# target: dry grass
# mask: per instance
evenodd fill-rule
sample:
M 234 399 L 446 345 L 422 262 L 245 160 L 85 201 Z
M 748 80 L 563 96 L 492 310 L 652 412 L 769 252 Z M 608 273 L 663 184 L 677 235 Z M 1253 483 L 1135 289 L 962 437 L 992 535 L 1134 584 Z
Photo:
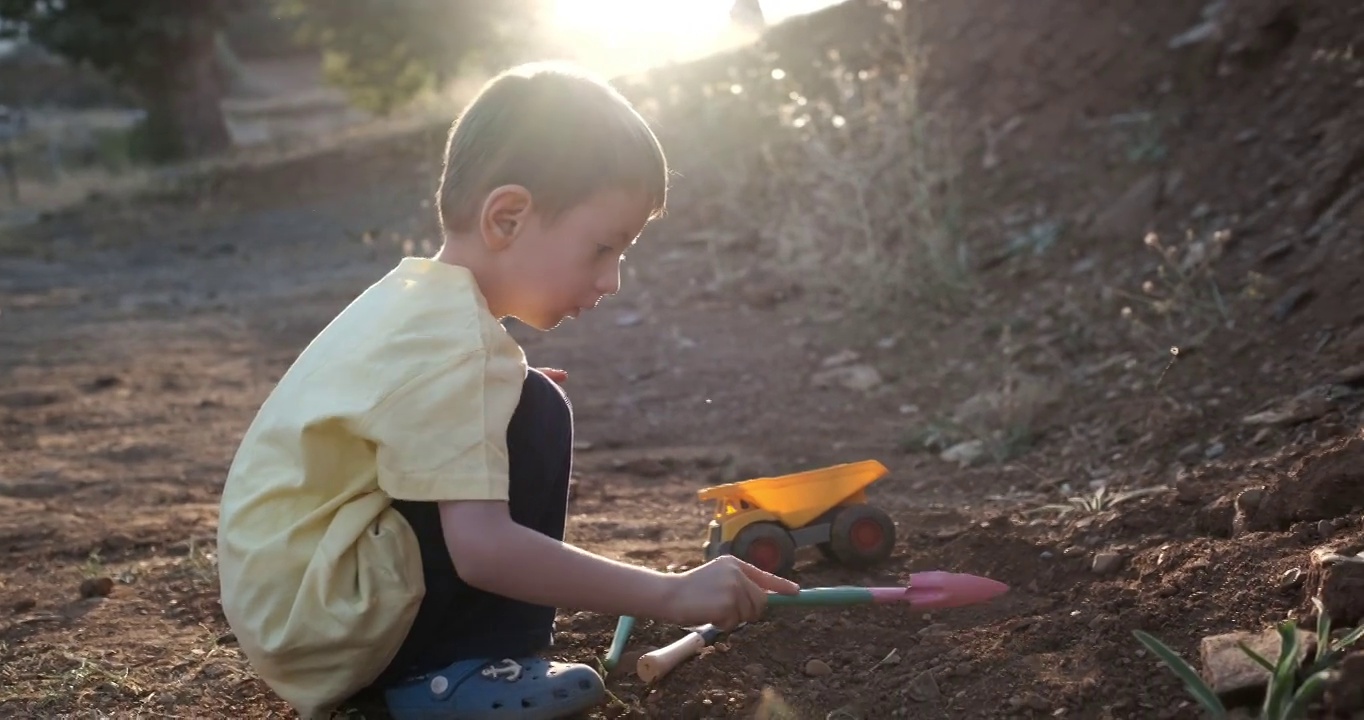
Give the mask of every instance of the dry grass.
M 846 297 L 853 304 L 873 309 L 895 308 L 908 299 L 942 299 L 970 286 L 968 263 L 959 228 L 958 154 L 947 128 L 919 100 L 923 56 L 903 9 L 887 10 L 883 47 L 868 48 L 869 54 L 904 58 L 901 67 L 884 66 L 855 72 L 838 61 L 828 73 L 837 99 L 808 99 L 793 88 L 777 114 L 785 131 L 761 150 L 765 165 L 757 169 L 773 187 L 766 195 L 779 200 L 762 218 L 760 233 L 784 272 Z

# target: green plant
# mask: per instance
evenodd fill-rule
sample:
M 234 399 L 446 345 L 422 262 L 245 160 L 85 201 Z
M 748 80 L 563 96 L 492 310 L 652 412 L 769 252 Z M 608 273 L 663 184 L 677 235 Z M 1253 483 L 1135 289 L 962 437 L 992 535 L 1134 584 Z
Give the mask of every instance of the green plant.
M 1272 663 L 1243 643 L 1237 643 L 1241 650 L 1269 673 L 1267 687 L 1256 720 L 1291 720 L 1302 717 L 1310 703 L 1317 698 L 1346 650 L 1364 636 L 1364 626 L 1357 627 L 1339 640 L 1331 640 L 1331 622 L 1320 599 L 1312 598 L 1318 617 L 1316 632 L 1317 644 L 1310 664 L 1305 667 L 1299 649 L 1299 636 L 1295 622 L 1282 622 L 1276 627 L 1280 638 L 1280 651 L 1276 662 Z M 1187 662 L 1154 637 L 1140 630 L 1134 630 L 1133 635 L 1180 678 L 1191 695 L 1215 718 L 1220 720 L 1228 717 L 1227 709 L 1217 695 Z
M 1057 503 L 1044 505 L 1029 512 L 1055 511 L 1063 515 L 1075 512 L 1081 512 L 1087 514 L 1096 514 L 1114 509 L 1118 505 L 1128 500 L 1169 490 L 1166 486 L 1149 487 L 1119 492 L 1110 492 L 1106 486 L 1098 488 L 1093 494 L 1076 496 L 1068 498 L 1066 503 Z

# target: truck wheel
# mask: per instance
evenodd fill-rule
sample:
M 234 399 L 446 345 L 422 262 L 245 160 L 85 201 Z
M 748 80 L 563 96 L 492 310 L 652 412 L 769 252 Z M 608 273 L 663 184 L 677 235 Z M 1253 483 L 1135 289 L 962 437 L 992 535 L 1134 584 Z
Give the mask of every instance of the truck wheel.
M 841 510 L 832 522 L 831 536 L 828 546 L 830 554 L 839 561 L 850 566 L 863 567 L 880 562 L 888 558 L 895 546 L 896 530 L 893 520 L 881 509 L 870 505 L 851 505 Z
M 755 522 L 742 529 L 735 537 L 732 543 L 732 555 L 768 572 L 781 576 L 788 576 L 794 567 L 796 545 L 790 534 L 780 525 L 770 522 Z

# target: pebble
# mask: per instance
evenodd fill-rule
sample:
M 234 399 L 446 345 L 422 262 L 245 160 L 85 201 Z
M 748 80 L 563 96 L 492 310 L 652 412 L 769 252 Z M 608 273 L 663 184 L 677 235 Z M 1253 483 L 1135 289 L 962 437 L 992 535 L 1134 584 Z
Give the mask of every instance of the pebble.
M 815 658 L 808 661 L 804 667 L 804 672 L 807 676 L 814 677 L 826 677 L 832 674 L 832 669 L 828 663 L 820 659 Z
M 88 578 L 80 583 L 79 591 L 82 598 L 105 597 L 111 593 L 114 586 L 113 580 L 108 577 L 100 577 L 98 578 Z
M 927 702 L 936 701 L 942 698 L 941 692 L 931 672 L 923 672 L 913 678 L 907 688 L 907 695 L 917 702 Z
M 1253 512 L 1261 503 L 1265 492 L 1265 488 L 1260 486 L 1245 489 L 1236 497 L 1235 506 L 1239 509 L 1246 512 Z
M 1107 574 L 1115 571 L 1122 565 L 1124 558 L 1120 553 L 1112 552 L 1098 552 L 1094 557 L 1092 564 L 1092 571 L 1099 574 Z
M 922 638 L 940 637 L 949 634 L 949 628 L 944 624 L 940 623 L 936 623 L 923 628 L 917 634 Z

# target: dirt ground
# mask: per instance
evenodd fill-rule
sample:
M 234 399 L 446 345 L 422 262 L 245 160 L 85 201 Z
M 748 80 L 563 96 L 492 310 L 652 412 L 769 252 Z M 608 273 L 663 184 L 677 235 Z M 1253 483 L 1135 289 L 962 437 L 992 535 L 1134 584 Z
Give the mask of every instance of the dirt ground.
M 1310 616 L 1310 596 L 1321 594 L 1338 626 L 1364 621 L 1364 591 L 1331 579 L 1313 551 L 1364 551 L 1364 65 L 1359 54 L 1364 11 L 1354 3 L 1227 2 L 1210 39 L 1171 50 L 1169 40 L 1204 21 L 1199 8 L 1176 2 L 1043 2 L 1020 9 L 982 1 L 923 3 L 947 58 L 936 67 L 964 117 L 1026 120 L 995 146 L 997 164 L 970 153 L 976 288 L 968 304 L 860 313 L 823 294 L 781 291 L 757 246 L 725 258 L 734 280 L 717 285 L 714 259 L 684 238 L 705 191 L 690 187 L 626 261 L 625 289 L 593 314 L 545 335 L 514 328 L 533 364 L 567 368 L 580 438 L 569 540 L 610 556 L 674 570 L 699 563 L 708 513 L 694 491 L 712 483 L 875 457 L 892 469 L 870 494 L 898 523 L 898 547 L 886 565 L 860 573 L 803 555 L 796 578 L 805 585 L 892 583 L 919 569 L 971 572 L 1009 583 L 1011 591 L 988 605 L 926 614 L 895 609 L 777 610 L 649 687 L 627 671 L 611 675 L 612 703 L 590 717 L 943 718 L 1198 718 L 1178 679 L 1141 647 L 1130 631 L 1145 629 L 1197 664 L 1200 638 Z M 238 653 L 218 606 L 213 554 L 217 493 L 241 433 L 273 383 L 328 318 L 404 254 L 430 251 L 440 130 L 273 166 L 242 169 L 162 195 L 93 201 L 3 237 L 0 273 L 0 713 L 8 717 L 291 717 Z M 559 657 L 588 661 L 605 654 L 616 618 L 565 612 Z M 642 622 L 630 638 L 633 653 L 677 639 L 684 630 Z M 962 425 L 999 429 L 967 463 L 940 454 L 963 446 Z M 1364 709 L 1337 689 L 1309 718 L 1345 717 Z M 1052 219 L 1066 229 L 1018 250 L 1019 228 L 1047 228 Z

